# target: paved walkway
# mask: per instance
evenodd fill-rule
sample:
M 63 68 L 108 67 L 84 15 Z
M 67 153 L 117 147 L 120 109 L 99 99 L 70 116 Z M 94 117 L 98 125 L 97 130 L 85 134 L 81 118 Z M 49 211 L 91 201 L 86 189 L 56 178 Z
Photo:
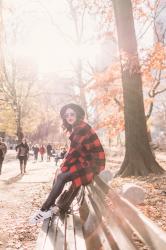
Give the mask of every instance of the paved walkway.
M 20 174 L 19 162 L 16 158 L 16 154 L 15 151 L 8 151 L 5 161 L 3 165 L 2 174 L 0 177 L 0 213 L 1 217 L 0 224 L 0 250 L 20 249 L 25 250 L 34 250 L 34 247 L 38 231 L 37 232 L 37 228 L 32 227 L 29 223 L 29 216 L 40 207 L 42 203 L 47 195 L 52 185 L 53 180 L 56 167 L 54 161 L 48 162 L 46 161 L 34 163 L 34 162 L 31 156 L 29 160 L 27 166 L 27 173 L 23 175 Z

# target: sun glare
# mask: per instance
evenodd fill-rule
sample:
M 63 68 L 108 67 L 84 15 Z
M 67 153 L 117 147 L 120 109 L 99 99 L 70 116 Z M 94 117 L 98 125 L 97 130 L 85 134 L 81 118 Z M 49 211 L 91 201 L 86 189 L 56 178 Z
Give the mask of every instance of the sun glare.
M 76 35 L 75 26 L 72 19 L 68 15 L 69 9 L 66 1 L 50 0 L 49 6 L 45 1 L 41 1 L 39 6 L 36 1 L 32 2 L 24 0 L 24 5 L 21 0 L 12 1 L 8 0 L 12 7 L 12 3 L 17 11 L 20 6 L 20 11 L 13 16 L 9 14 L 8 19 L 9 27 L 9 37 L 13 30 L 12 22 L 18 27 L 20 39 L 15 45 L 11 44 L 10 49 L 19 56 L 24 57 L 24 56 L 30 58 L 37 65 L 39 74 L 46 74 L 50 72 L 61 72 L 66 69 L 70 71 L 74 64 L 77 63 L 77 59 L 81 58 L 89 61 L 94 62 L 95 56 L 98 52 L 98 47 L 89 43 L 78 46 L 76 42 Z M 87 38 L 92 36 L 92 34 L 95 29 L 94 19 L 90 16 L 86 16 L 86 26 L 84 29 L 84 36 L 88 42 Z M 55 26 L 51 21 L 50 16 L 54 18 Z
M 86 45 L 81 45 L 79 46 L 70 44 L 58 35 L 54 30 L 47 26 L 42 26 L 42 30 L 38 27 L 33 27 L 29 36 L 24 44 L 18 46 L 17 51 L 18 54 L 22 54 L 23 56 L 27 56 L 31 58 L 31 60 L 35 61 L 36 65 L 38 66 L 38 70 L 39 74 L 46 74 L 46 73 L 62 71 L 66 69 L 71 69 L 72 65 L 76 63 L 78 58 L 84 59 L 90 61 L 94 61 L 95 55 L 98 49 L 98 46 Z

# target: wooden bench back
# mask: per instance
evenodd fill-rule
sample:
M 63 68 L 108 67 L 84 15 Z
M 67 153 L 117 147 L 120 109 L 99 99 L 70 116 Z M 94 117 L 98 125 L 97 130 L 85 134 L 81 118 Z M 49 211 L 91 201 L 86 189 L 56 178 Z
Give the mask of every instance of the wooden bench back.
M 94 183 L 86 187 L 86 192 L 85 199 L 91 215 L 96 220 L 97 224 L 92 237 L 88 234 L 88 238 L 92 238 L 92 240 L 89 244 L 89 249 L 91 249 L 91 242 L 93 246 L 94 239 L 98 238 L 102 247 L 101 249 L 123 250 L 125 249 L 130 250 L 139 249 L 140 246 L 144 246 L 144 249 L 159 250 L 166 250 L 166 233 L 162 230 L 145 216 L 127 200 L 120 196 L 104 182 L 98 177 L 96 177 Z

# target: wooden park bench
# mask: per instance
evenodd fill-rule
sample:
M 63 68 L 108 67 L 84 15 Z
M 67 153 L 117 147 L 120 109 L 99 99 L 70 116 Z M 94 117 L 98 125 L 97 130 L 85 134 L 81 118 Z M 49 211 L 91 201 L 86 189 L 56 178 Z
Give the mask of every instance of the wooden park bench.
M 79 197 L 83 197 L 82 194 L 78 195 L 79 201 L 74 201 L 79 209 L 69 214 L 68 213 L 48 219 L 43 222 L 42 228 L 37 241 L 37 250 L 50 250 L 54 249 L 59 250 L 102 250 L 133 250 L 135 249 L 166 250 L 166 233 L 163 231 L 144 215 L 127 200 L 120 196 L 98 177 L 96 177 L 93 184 L 86 187 L 84 191 L 84 200 L 82 204 Z

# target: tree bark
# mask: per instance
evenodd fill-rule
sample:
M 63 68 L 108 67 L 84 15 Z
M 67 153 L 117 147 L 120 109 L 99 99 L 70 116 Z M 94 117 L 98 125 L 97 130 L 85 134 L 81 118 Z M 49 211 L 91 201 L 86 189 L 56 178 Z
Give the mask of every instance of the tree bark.
M 20 144 L 24 136 L 21 125 L 21 108 L 19 104 L 17 104 L 16 113 L 16 126 L 17 134 L 16 132 L 18 139 L 18 141 Z
M 130 0 L 113 0 L 113 4 L 116 22 L 118 38 L 118 42 L 120 54 L 121 66 L 122 81 L 124 104 L 125 133 L 125 149 L 126 147 L 125 157 L 121 167 L 117 175 L 121 175 L 122 177 L 131 176 L 143 176 L 147 175 L 151 173 L 159 174 L 165 172 L 160 166 L 155 159 L 154 155 L 152 153 L 148 139 L 146 122 L 143 99 L 142 83 L 141 74 L 139 68 L 139 61 L 137 51 L 137 46 L 132 9 L 132 5 Z
M 77 8 L 75 7 L 74 6 L 72 1 L 68 1 L 70 10 L 71 11 L 71 15 L 74 23 L 76 38 L 76 44 L 78 48 L 80 47 L 82 38 L 83 38 L 83 30 L 84 14 L 84 10 L 81 14 L 81 27 L 79 24 L 79 17 L 77 12 Z M 78 56 L 77 61 L 76 75 L 80 92 L 80 103 L 83 108 L 85 112 L 86 118 L 88 120 L 87 104 L 86 99 L 85 93 L 83 80 L 82 77 L 82 70 L 83 72 L 82 65 L 82 61 L 80 57 L 81 56 Z
M 77 71 L 76 73 L 79 86 L 80 92 L 80 99 L 81 105 L 83 108 L 85 112 L 86 116 L 87 120 L 88 119 L 87 104 L 85 94 L 84 86 L 82 76 L 82 63 L 80 58 L 78 58 L 77 63 Z

